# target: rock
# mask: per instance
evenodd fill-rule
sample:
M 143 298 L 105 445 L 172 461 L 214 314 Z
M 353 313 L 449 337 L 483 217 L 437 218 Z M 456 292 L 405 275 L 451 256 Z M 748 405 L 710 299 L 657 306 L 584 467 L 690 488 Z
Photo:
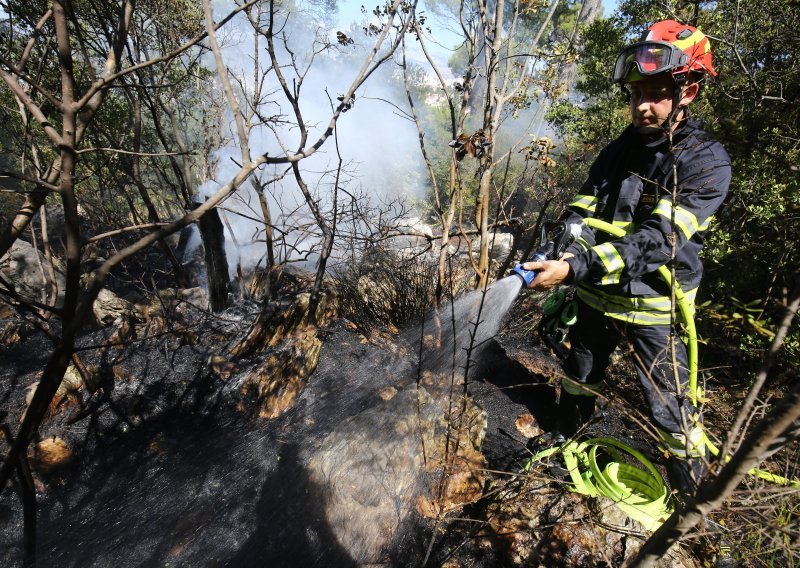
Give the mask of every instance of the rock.
M 27 242 L 17 239 L 9 250 L 0 260 L 0 273 L 25 300 L 43 302 L 47 300 L 45 295 L 50 286 L 47 275 L 46 260 L 44 255 Z M 62 273 L 54 270 L 58 293 L 55 303 L 56 307 L 60 307 L 63 302 L 63 296 L 66 282 Z
M 257 300 L 262 299 L 273 292 L 280 286 L 285 267 L 282 264 L 269 269 L 259 266 L 252 269 L 246 269 L 244 275 L 239 283 L 240 290 L 244 296 Z
M 504 490 L 497 488 L 502 500 L 491 505 L 486 512 L 487 519 L 494 535 L 492 541 L 497 550 L 510 564 L 518 566 L 536 565 L 553 566 L 575 566 L 582 565 L 569 563 L 577 557 L 582 557 L 587 549 L 584 545 L 576 547 L 569 537 L 556 530 L 562 525 L 567 531 L 573 530 L 577 539 L 583 536 L 580 526 L 589 511 L 579 496 L 558 489 L 554 490 L 541 481 L 533 479 L 515 481 Z
M 571 567 L 620 566 L 629 564 L 644 540 L 634 535 L 649 535 L 640 524 L 632 520 L 610 500 L 602 497 L 592 499 L 568 491 L 561 487 L 552 487 L 547 479 L 530 476 L 493 488 L 501 498 L 487 507 L 484 514 L 491 529 L 493 546 L 509 564 L 517 566 L 562 566 Z M 680 566 L 695 568 L 699 566 L 687 550 L 676 548 L 657 565 L 662 568 Z
M 51 416 L 58 412 L 81 403 L 85 392 L 93 393 L 103 385 L 103 377 L 97 368 L 92 365 L 85 367 L 85 377 L 72 362 L 67 368 L 48 409 Z M 19 421 L 23 420 L 39 384 L 38 380 L 27 388 L 25 409 Z M 40 372 L 37 379 L 41 379 Z
M 12 307 L 4 302 L 0 302 L 0 321 L 6 320 L 15 317 L 16 313 Z
M 330 292 L 322 294 L 318 303 L 315 313 L 310 313 L 310 292 L 298 294 L 289 307 L 281 311 L 277 305 L 273 304 L 267 305 L 258 317 L 245 338 L 230 349 L 233 357 L 246 357 L 258 352 L 267 347 L 274 346 L 282 342 L 290 334 L 313 330 L 324 324 L 337 313 L 336 297 Z
M 123 348 L 132 341 L 137 338 L 137 331 L 131 318 L 123 316 L 119 316 L 113 323 L 114 329 L 109 339 L 112 348 Z
M 84 385 L 83 377 L 74 364 L 70 364 L 67 368 L 61 383 L 56 393 L 55 400 L 75 396 Z
M 411 254 L 395 250 L 374 249 L 365 254 L 359 262 L 342 269 L 335 275 L 343 315 L 358 323 L 361 329 L 377 325 L 395 326 L 406 323 L 421 316 L 430 308 L 437 281 L 436 259 L 433 255 Z
M 441 410 L 433 401 L 425 389 L 413 385 L 400 391 L 391 401 L 381 402 L 344 421 L 324 439 L 320 447 L 309 460 L 310 478 L 325 491 L 324 507 L 327 523 L 337 540 L 357 565 L 384 561 L 386 552 L 398 527 L 411 508 L 424 467 L 423 440 L 432 438 Z
M 183 310 L 190 307 L 201 310 L 208 310 L 209 306 L 208 296 L 204 288 L 200 287 L 192 287 L 194 288 L 177 289 L 177 294 L 174 300 L 174 309 L 179 313 Z
M 543 430 L 537 423 L 532 414 L 529 413 L 519 414 L 515 422 L 515 425 L 520 434 L 527 438 L 531 438 L 539 436 L 543 434 Z
M 393 320 L 394 307 L 398 301 L 398 291 L 389 278 L 385 278 L 377 275 L 364 275 L 358 278 L 355 291 L 359 302 L 361 302 L 364 307 L 368 307 L 370 312 L 375 315 L 378 322 L 389 322 Z
M 513 244 L 513 235 L 510 233 L 505 233 L 497 232 L 489 234 L 490 252 L 490 256 L 494 259 L 501 261 L 505 260 L 512 250 Z
M 93 307 L 94 324 L 96 328 L 100 328 L 109 326 L 119 319 L 141 319 L 141 314 L 139 314 L 133 304 L 115 294 L 114 292 L 104 288 L 100 292 L 94 302 Z
M 285 345 L 268 356 L 257 369 L 244 378 L 239 388 L 240 396 L 239 410 L 253 412 L 261 418 L 270 419 L 278 417 L 293 405 L 297 397 L 305 387 L 309 376 L 316 368 L 319 358 L 321 343 L 314 330 L 299 333 L 288 340 Z
M 131 383 L 134 379 L 133 374 L 123 367 L 115 364 L 112 368 L 112 373 L 115 380 L 120 381 L 127 383 Z
M 224 357 L 219 355 L 214 355 L 209 358 L 208 365 L 212 372 L 222 380 L 226 380 L 232 376 L 237 370 L 237 365 Z
M 437 424 L 435 436 L 426 442 L 426 469 L 430 491 L 427 496 L 428 503 L 418 502 L 418 509 L 422 515 L 436 517 L 479 499 L 482 495 L 486 477 L 486 462 L 481 450 L 487 424 L 487 414 L 469 398 L 458 398 L 451 403 L 453 410 L 449 420 L 441 419 Z
M 396 388 L 390 386 L 383 389 L 379 392 L 379 396 L 382 400 L 387 401 L 391 400 L 398 392 Z
M 136 333 L 142 337 L 156 337 L 165 334 L 169 328 L 169 324 L 163 315 L 157 314 L 147 318 L 147 322 L 141 331 Z
M 9 319 L 4 321 L 0 321 L 0 345 L 7 346 L 12 346 L 24 340 L 35 332 L 35 328 L 29 323 L 23 320 L 17 320 Z
M 433 227 L 426 223 L 419 217 L 411 217 L 397 227 L 397 232 L 406 234 L 392 239 L 391 245 L 399 250 L 412 250 L 427 249 L 434 235 Z
M 37 443 L 34 449 L 34 462 L 37 469 L 42 472 L 47 473 L 53 472 L 70 464 L 73 460 L 74 456 L 67 444 L 63 439 L 56 437 L 52 437 Z
M 528 349 L 522 349 L 506 346 L 502 346 L 508 359 L 516 362 L 533 374 L 551 379 L 560 379 L 564 374 L 560 364 L 557 358 L 548 352 L 544 352 L 536 348 L 532 347 Z
M 184 288 L 186 289 L 168 288 L 159 290 L 157 296 L 147 303 L 136 304 L 135 308 L 138 315 L 145 321 L 149 321 L 155 318 L 164 316 L 166 312 L 174 312 L 182 315 L 191 310 L 207 310 L 209 305 L 207 295 L 203 287 Z

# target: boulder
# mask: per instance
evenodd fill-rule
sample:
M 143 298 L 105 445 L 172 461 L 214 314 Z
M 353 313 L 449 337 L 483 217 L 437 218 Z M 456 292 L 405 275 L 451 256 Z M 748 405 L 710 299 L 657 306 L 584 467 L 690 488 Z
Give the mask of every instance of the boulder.
M 94 302 L 93 306 L 94 328 L 100 328 L 107 327 L 113 324 L 119 320 L 141 319 L 141 315 L 131 302 L 127 301 L 108 289 L 104 288 L 100 292 Z
M 498 480 L 493 490 L 500 498 L 488 506 L 484 515 L 490 528 L 489 539 L 495 549 L 510 566 L 558 566 L 571 567 L 624 566 L 631 561 L 649 534 L 639 523 L 631 519 L 609 499 L 602 497 L 590 498 L 570 492 L 562 485 L 555 485 L 543 477 L 529 476 L 510 481 Z M 674 567 L 695 568 L 700 564 L 683 547 L 676 547 L 656 565 L 662 568 Z
M 423 439 L 431 440 L 441 411 L 424 388 L 417 388 L 413 385 L 403 389 L 389 401 L 383 401 L 344 421 L 326 437 L 309 462 L 309 473 L 313 482 L 325 490 L 324 511 L 327 523 L 339 544 L 358 565 L 383 562 L 396 531 L 412 507 L 425 464 Z
M 544 434 L 543 430 L 539 425 L 533 415 L 529 413 L 524 413 L 519 415 L 515 421 L 515 425 L 518 432 L 524 437 L 530 439 Z
M 157 297 L 155 297 L 148 303 L 136 304 L 136 310 L 141 314 L 143 319 L 147 320 L 164 314 L 165 311 L 170 312 L 183 313 L 191 309 L 207 310 L 209 305 L 207 295 L 205 291 L 202 287 L 184 288 L 183 289 L 173 288 L 159 289 Z
M 412 217 L 405 220 L 397 226 L 397 232 L 403 235 L 393 238 L 390 245 L 397 250 L 407 250 L 416 251 L 428 249 L 431 241 L 434 237 L 434 231 L 432 226 L 426 223 L 420 217 Z
M 36 444 L 34 448 L 34 467 L 39 471 L 46 473 L 54 472 L 63 468 L 71 464 L 74 459 L 74 455 L 67 443 L 63 439 L 56 437 L 51 437 L 43 440 Z
M 45 294 L 49 287 L 45 256 L 30 244 L 22 240 L 18 239 L 0 260 L 0 273 L 6 281 L 10 283 L 23 298 L 30 301 L 42 302 L 46 300 Z M 63 296 L 65 285 L 65 278 L 60 272 L 55 271 L 56 283 L 58 287 L 58 295 L 56 299 L 56 307 L 60 307 L 63 302 Z
M 486 462 L 480 451 L 486 428 L 487 414 L 470 399 L 456 398 L 451 402 L 413 383 L 397 390 L 381 391 L 376 404 L 344 421 L 324 439 L 309 461 L 309 472 L 314 483 L 324 489 L 326 519 L 337 540 L 357 564 L 383 562 L 399 527 L 414 512 L 425 517 L 439 518 L 481 498 L 486 476 Z
M 355 291 L 357 295 L 358 301 L 365 309 L 375 316 L 376 321 L 384 323 L 392 321 L 395 309 L 398 299 L 398 291 L 389 278 L 376 274 L 374 275 L 363 275 L 358 278 Z
M 37 330 L 31 323 L 20 318 L 16 318 L 16 313 L 7 305 L 0 302 L 0 345 L 5 346 L 11 346 L 23 341 Z
M 490 233 L 489 237 L 490 255 L 494 260 L 503 261 L 509 255 L 512 249 L 514 239 L 512 233 L 504 233 L 498 232 L 496 233 Z
M 487 414 L 469 396 L 465 399 L 460 396 L 444 406 L 453 408 L 448 421 L 445 416 L 439 420 L 435 434 L 431 439 L 427 440 L 425 460 L 429 492 L 418 499 L 417 511 L 424 516 L 435 518 L 478 500 L 482 496 L 486 477 L 486 461 L 481 451 L 487 425 Z
M 296 296 L 290 305 L 282 310 L 280 305 L 270 303 L 265 306 L 248 333 L 245 338 L 231 348 L 231 356 L 236 357 L 246 357 L 261 351 L 267 347 L 276 346 L 290 335 L 299 332 L 316 330 L 316 326 L 324 325 L 337 311 L 335 296 L 329 292 L 322 294 L 313 314 L 310 309 L 311 293 L 305 292 Z
M 364 255 L 360 262 L 340 271 L 336 276 L 342 312 L 347 317 L 366 327 L 391 324 L 400 325 L 416 319 L 424 314 L 430 307 L 436 286 L 437 276 L 436 259 L 431 255 L 408 254 L 401 251 L 375 249 Z
M 102 386 L 102 378 L 97 368 L 93 366 L 85 367 L 83 374 L 72 362 L 67 368 L 48 409 L 48 414 L 51 416 L 81 403 L 84 397 L 85 392 L 92 393 Z M 39 379 L 27 387 L 25 401 L 25 409 L 20 418 L 20 423 L 24 418 L 27 410 L 39 385 Z M 37 377 L 41 379 L 41 372 Z

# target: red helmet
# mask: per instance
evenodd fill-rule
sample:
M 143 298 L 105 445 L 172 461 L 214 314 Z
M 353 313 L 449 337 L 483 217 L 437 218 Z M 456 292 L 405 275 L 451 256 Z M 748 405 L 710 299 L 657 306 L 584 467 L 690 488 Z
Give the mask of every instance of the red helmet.
M 713 68 L 710 42 L 703 33 L 693 26 L 682 24 L 672 20 L 665 20 L 653 24 L 645 33 L 641 41 L 625 48 L 618 56 L 612 77 L 613 83 L 633 82 L 646 77 L 668 72 L 680 79 L 688 72 L 707 73 L 714 77 L 718 74 Z

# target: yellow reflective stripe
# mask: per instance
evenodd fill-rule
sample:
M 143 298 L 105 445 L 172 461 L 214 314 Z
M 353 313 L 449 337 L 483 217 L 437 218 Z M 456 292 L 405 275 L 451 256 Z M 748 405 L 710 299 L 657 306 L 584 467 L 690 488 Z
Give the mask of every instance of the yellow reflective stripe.
M 708 229 L 710 225 L 714 220 L 715 219 L 713 215 L 706 219 L 704 223 L 703 223 L 699 226 L 698 231 L 704 231 Z
M 635 225 L 633 221 L 621 221 L 615 220 L 611 222 L 613 225 L 622 229 L 628 234 L 630 234 L 634 232 Z
M 575 242 L 575 244 L 582 248 L 584 251 L 588 251 L 591 247 L 589 243 L 583 238 L 582 237 L 578 237 Z
M 687 239 L 691 238 L 692 235 L 699 230 L 700 225 L 696 216 L 690 211 L 680 206 L 675 206 L 675 223 L 683 232 Z
M 698 426 L 690 429 L 688 441 L 684 433 L 675 433 L 659 430 L 659 440 L 664 445 L 663 450 L 677 457 L 684 458 L 690 457 L 695 458 L 703 457 L 705 454 L 705 437 L 702 428 Z
M 611 318 L 635 325 L 650 326 L 661 325 L 666 326 L 671 324 L 671 317 L 669 313 L 651 312 L 652 313 L 642 312 L 607 312 L 606 315 Z
M 694 233 L 700 230 L 700 225 L 696 216 L 689 210 L 677 204 L 674 208 L 674 220 L 675 224 L 683 233 L 687 239 L 690 239 Z M 670 200 L 663 199 L 658 202 L 653 214 L 658 214 L 664 217 L 671 222 L 673 218 L 672 211 L 672 205 Z
M 661 297 L 642 297 L 637 299 L 637 303 L 641 306 L 644 306 L 658 310 L 667 310 L 671 308 L 672 303 L 670 297 L 663 296 Z M 693 306 L 698 289 L 697 287 L 684 293 L 686 297 Z
M 688 37 L 684 39 L 676 39 L 670 42 L 683 51 L 688 48 L 696 44 L 701 43 L 706 36 L 698 30 Z M 710 48 L 710 42 L 707 41 L 705 47 L 706 53 Z
M 602 297 L 594 291 L 590 291 L 582 287 L 578 287 L 577 292 L 578 297 L 588 305 L 597 310 L 604 313 L 608 317 L 629 323 L 641 325 L 669 325 L 670 321 L 670 316 L 669 312 L 665 313 L 657 312 L 636 312 L 633 306 L 624 306 L 615 304 Z
M 577 396 L 581 396 L 596 397 L 598 393 L 597 390 L 598 385 L 594 385 L 590 387 L 586 385 L 568 377 L 563 377 L 561 381 L 561 386 L 563 390 L 570 394 Z
M 600 284 L 614 284 L 620 282 L 621 273 L 625 265 L 622 258 L 612 243 L 606 243 L 591 248 L 599 257 L 606 269 L 607 274 L 600 280 Z
M 597 198 L 593 196 L 585 195 L 576 195 L 575 200 L 569 205 L 572 207 L 576 207 L 581 208 L 593 213 L 595 212 L 597 202 Z
M 608 294 L 584 284 L 579 284 L 577 291 L 578 297 L 591 307 L 602 312 L 607 316 L 618 320 L 639 325 L 669 325 L 671 322 L 670 297 L 627 297 Z M 693 311 L 697 288 L 685 292 Z M 676 311 L 676 316 L 678 321 L 682 320 L 680 312 Z

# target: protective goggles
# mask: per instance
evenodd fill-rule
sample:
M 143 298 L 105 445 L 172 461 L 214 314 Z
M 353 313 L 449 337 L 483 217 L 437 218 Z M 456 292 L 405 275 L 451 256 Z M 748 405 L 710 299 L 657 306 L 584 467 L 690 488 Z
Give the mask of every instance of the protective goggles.
M 651 40 L 632 45 L 624 49 L 617 58 L 612 78 L 614 83 L 621 83 L 626 81 L 635 67 L 641 77 L 654 76 L 686 65 L 688 61 L 688 55 L 671 43 Z

